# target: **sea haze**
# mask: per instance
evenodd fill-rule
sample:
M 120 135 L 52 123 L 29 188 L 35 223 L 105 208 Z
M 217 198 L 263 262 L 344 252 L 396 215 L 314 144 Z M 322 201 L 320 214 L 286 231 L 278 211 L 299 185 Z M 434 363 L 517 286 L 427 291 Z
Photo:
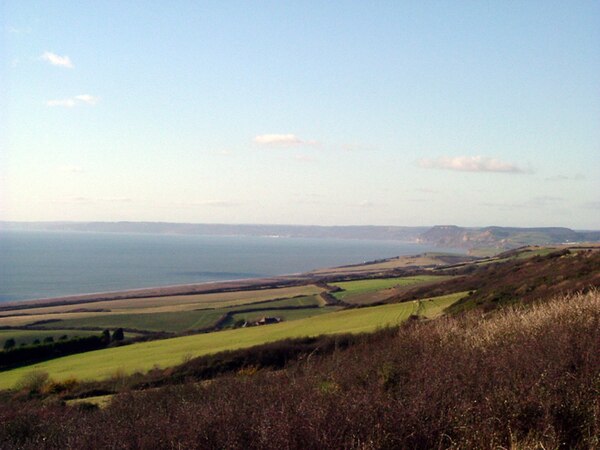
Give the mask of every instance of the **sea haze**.
M 18 231 L 1 231 L 0 236 L 0 301 L 9 301 L 182 284 L 261 277 L 303 272 L 318 268 L 335 266 L 427 251 L 433 248 L 424 245 L 396 241 L 228 236 L 153 235 L 139 234 Z

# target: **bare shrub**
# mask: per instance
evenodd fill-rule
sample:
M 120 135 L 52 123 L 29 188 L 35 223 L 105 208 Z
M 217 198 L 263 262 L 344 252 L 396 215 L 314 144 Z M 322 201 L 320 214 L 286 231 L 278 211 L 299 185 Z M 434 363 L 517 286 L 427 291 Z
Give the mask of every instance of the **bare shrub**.
M 37 370 L 26 373 L 16 384 L 14 388 L 18 391 L 26 391 L 32 393 L 40 393 L 46 384 L 50 382 L 49 375 L 47 372 Z

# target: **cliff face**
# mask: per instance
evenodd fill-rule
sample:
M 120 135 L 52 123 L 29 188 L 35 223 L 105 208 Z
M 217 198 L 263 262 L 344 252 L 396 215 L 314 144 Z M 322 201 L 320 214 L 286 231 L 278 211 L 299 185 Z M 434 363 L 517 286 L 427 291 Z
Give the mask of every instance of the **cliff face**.
M 419 241 L 425 243 L 448 247 L 461 247 L 466 248 L 487 247 L 503 249 L 508 249 L 526 245 L 542 245 L 600 240 L 600 233 L 583 232 L 579 233 L 568 228 L 553 227 L 543 228 L 520 228 L 504 227 L 464 228 L 452 225 L 441 225 L 433 227 L 420 235 Z

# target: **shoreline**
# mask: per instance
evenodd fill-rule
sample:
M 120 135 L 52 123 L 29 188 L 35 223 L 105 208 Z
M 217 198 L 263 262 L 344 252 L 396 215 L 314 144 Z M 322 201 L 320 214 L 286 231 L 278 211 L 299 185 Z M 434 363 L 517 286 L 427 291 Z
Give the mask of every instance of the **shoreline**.
M 302 272 L 265 277 L 212 281 L 119 290 L 22 300 L 9 301 L 0 303 L 0 311 L 17 311 L 30 308 L 86 304 L 104 301 L 115 301 L 135 298 L 140 299 L 147 298 L 194 295 L 279 288 L 318 283 L 326 283 L 332 279 L 337 279 L 351 277 L 365 277 L 373 274 L 398 276 L 399 272 L 406 273 L 424 270 L 426 266 L 412 265 L 382 268 L 382 264 L 424 256 L 432 252 L 424 252 L 411 255 L 403 255 L 367 261 L 361 263 L 313 269 L 307 272 Z M 447 253 L 454 256 L 470 258 L 466 255 L 458 253 Z
M 71 304 L 75 305 L 79 304 L 129 299 L 134 298 L 147 298 L 156 297 L 179 296 L 261 289 L 265 289 L 303 284 L 312 281 L 310 273 L 302 273 L 259 278 L 251 278 L 170 285 L 149 287 L 69 295 L 53 297 L 0 302 L 0 311 L 8 311 L 40 307 L 59 306 Z

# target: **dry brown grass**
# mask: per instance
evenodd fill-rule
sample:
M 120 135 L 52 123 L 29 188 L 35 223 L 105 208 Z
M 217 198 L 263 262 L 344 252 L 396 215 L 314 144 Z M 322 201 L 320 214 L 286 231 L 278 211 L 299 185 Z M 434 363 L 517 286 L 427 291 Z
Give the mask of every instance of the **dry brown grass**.
M 587 293 L 561 296 L 525 307 L 515 307 L 485 314 L 476 310 L 458 317 L 446 317 L 432 321 L 413 321 L 395 331 L 380 332 L 380 338 L 368 340 L 329 355 L 305 357 L 280 372 L 260 371 L 218 379 L 200 386 L 195 384 L 118 396 L 103 410 L 84 413 L 75 409 L 31 403 L 0 405 L 0 448 L 91 448 L 284 448 L 365 449 L 388 448 L 433 449 L 595 449 L 600 447 L 600 294 L 596 289 Z

